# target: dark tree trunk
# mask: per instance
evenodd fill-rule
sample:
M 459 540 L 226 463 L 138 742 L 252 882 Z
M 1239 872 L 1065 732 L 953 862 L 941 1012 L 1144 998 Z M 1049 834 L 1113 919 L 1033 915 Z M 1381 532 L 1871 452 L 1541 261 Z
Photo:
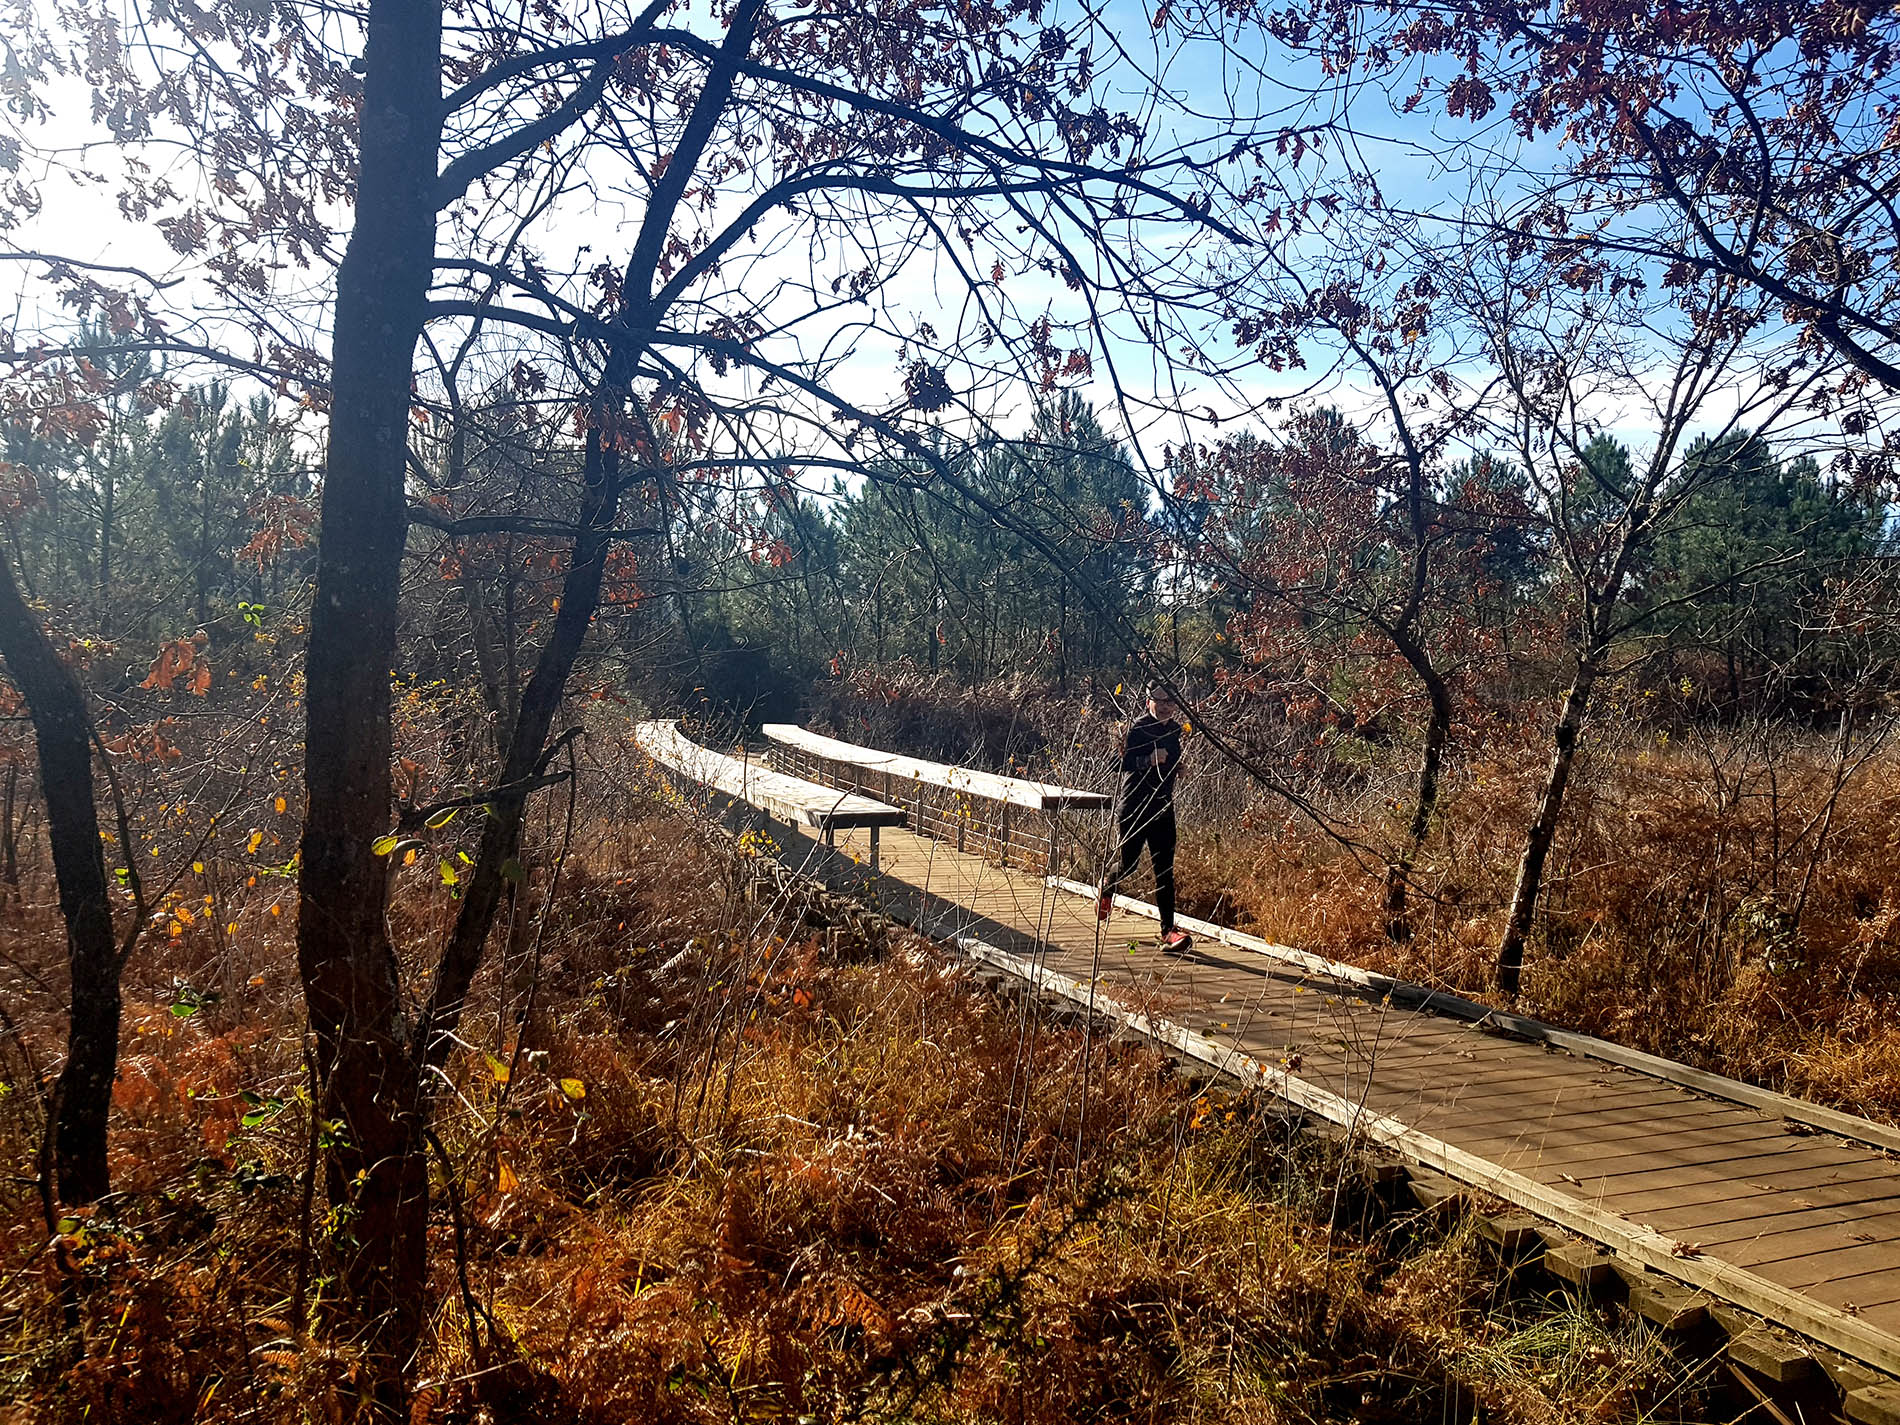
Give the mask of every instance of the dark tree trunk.
M 102 636 L 110 632 L 111 622 L 112 541 L 115 521 L 116 493 L 117 429 L 116 422 L 112 428 L 104 470 L 98 558 L 100 611 L 99 625 Z
M 93 791 L 89 716 L 81 689 L 20 595 L 10 567 L 0 561 L 0 655 L 25 700 L 35 732 L 60 907 L 67 926 L 71 987 L 68 1058 L 57 1085 L 54 1161 L 59 1199 L 71 1205 L 91 1202 L 108 1192 L 107 1127 L 120 1030 L 120 958 L 113 931 L 109 891 Z
M 300 971 L 316 1045 L 320 1113 L 341 1123 L 324 1162 L 328 1199 L 348 1212 L 348 1232 L 337 1236 L 344 1284 L 367 1350 L 372 1394 L 386 1415 L 401 1410 L 404 1374 L 419 1341 L 423 1322 L 427 1175 L 416 1123 L 416 1069 L 386 923 L 386 865 L 370 848 L 387 827 L 391 798 L 390 674 L 395 662 L 399 573 L 406 535 L 405 452 L 413 359 L 432 271 L 440 126 L 440 5 L 429 0 L 373 0 L 369 7 L 355 224 L 338 276 L 333 339 L 332 405 L 307 668 L 306 819 L 302 841 L 298 937 Z
M 502 789 L 491 800 L 476 861 L 465 882 L 457 920 L 441 960 L 419 1033 L 418 1053 L 425 1064 L 439 1066 L 448 1059 L 462 1011 L 510 877 L 521 876 L 518 856 L 523 815 L 548 734 L 599 599 L 620 493 L 620 461 L 611 433 L 602 435 L 613 419 L 597 402 L 594 427 L 587 436 L 585 464 L 586 478 L 577 536 L 553 628 L 520 701 L 500 779 Z
M 1630 503 L 1621 536 L 1600 584 L 1583 588 L 1584 615 L 1571 686 L 1566 693 L 1553 738 L 1552 756 L 1523 854 L 1497 959 L 1498 988 L 1513 998 L 1518 995 L 1524 954 L 1542 886 L 1543 871 L 1552 845 L 1576 751 L 1596 681 L 1602 674 L 1617 632 L 1616 615 L 1634 560 L 1650 539 L 1654 521 L 1654 490 L 1665 467 L 1666 452 L 1657 452 L 1643 490 Z
M 1523 960 L 1548 855 L 1551 849 L 1580 734 L 1587 715 L 1589 701 L 1600 670 L 1600 657 L 1594 653 L 1579 659 L 1553 736 L 1553 753 L 1521 861 L 1504 935 L 1499 947 L 1497 967 L 1499 987 L 1514 998 L 1518 992 Z
M 1407 639 L 1398 641 L 1399 649 L 1426 688 L 1430 707 L 1416 785 L 1414 811 L 1406 842 L 1394 864 L 1389 868 L 1386 909 L 1391 919 L 1387 929 L 1397 938 L 1404 938 L 1407 933 L 1402 919 L 1406 909 L 1410 873 L 1428 835 L 1438 796 L 1444 752 L 1449 740 L 1453 708 L 1449 688 L 1422 648 Z
M 8 765 L 4 802 L 0 804 L 0 878 L 10 890 L 17 894 L 19 886 L 18 855 L 21 830 L 24 824 L 24 815 L 17 816 L 19 767 L 17 762 Z
M 201 629 L 210 620 L 208 611 L 211 556 L 211 511 L 212 495 L 209 459 L 201 480 L 197 558 L 195 568 L 195 594 L 196 620 Z
M 418 1062 L 435 1067 L 445 1062 L 510 876 L 522 876 L 518 855 L 523 814 L 548 733 L 598 604 L 621 493 L 621 450 L 631 437 L 624 412 L 638 352 L 626 344 L 610 350 L 594 396 L 584 458 L 584 483 L 577 534 L 554 625 L 516 711 L 498 793 L 491 802 L 475 865 L 465 884 L 460 910 L 420 1023 Z M 637 326 L 654 321 L 652 283 L 670 223 L 730 97 L 736 72 L 730 61 L 712 68 L 665 174 L 655 188 L 623 278 L 622 305 Z M 740 0 L 731 16 L 721 56 L 735 61 L 750 47 L 764 0 Z M 657 479 L 661 458 L 652 429 L 636 416 Z

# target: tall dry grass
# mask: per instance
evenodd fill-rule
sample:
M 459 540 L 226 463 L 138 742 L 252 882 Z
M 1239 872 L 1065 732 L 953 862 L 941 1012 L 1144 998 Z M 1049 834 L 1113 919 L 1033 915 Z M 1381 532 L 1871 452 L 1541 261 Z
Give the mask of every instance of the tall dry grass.
M 1764 727 L 1668 730 L 1626 726 L 1592 736 L 1584 750 L 1561 825 L 1523 990 L 1523 1008 L 1560 1024 L 1887 1119 L 1900 1115 L 1900 841 L 1900 747 L 1871 732 L 1841 755 L 1837 736 Z M 1505 744 L 1456 764 L 1416 878 L 1409 939 L 1394 940 L 1381 906 L 1379 848 L 1396 840 L 1399 771 L 1339 812 L 1338 825 L 1375 854 L 1355 856 L 1304 822 L 1260 801 L 1245 828 L 1191 835 L 1180 875 L 1197 902 L 1225 894 L 1228 917 L 1271 937 L 1375 968 L 1484 997 L 1543 763 L 1541 748 Z
M 1347 1162 L 1255 1101 L 1189 1090 L 1147 1049 L 1093 1043 L 973 990 L 965 974 L 918 941 L 873 948 L 827 934 L 811 904 L 741 894 L 748 881 L 731 847 L 658 803 L 627 796 L 570 857 L 544 935 L 516 935 L 485 975 L 438 1119 L 429 1336 L 415 1421 L 1072 1420 L 1314 1421 L 1319 1420 L 1652 1418 L 1696 1399 L 1654 1338 L 1562 1304 L 1500 1297 L 1497 1271 L 1464 1233 L 1390 1231 L 1358 1213 Z M 215 934 L 203 917 L 148 942 L 129 974 L 127 1057 L 114 1108 L 115 1195 L 47 1232 L 31 1182 L 38 1136 L 23 1051 L 43 1074 L 58 1057 L 59 938 L 43 876 L 8 910 L 7 1001 L 15 1010 L 0 1140 L 0 1419 L 150 1422 L 348 1419 L 355 1365 L 348 1342 L 292 1330 L 308 1120 L 291 929 L 268 884 L 233 897 Z M 414 972 L 454 907 L 427 865 L 401 872 L 393 920 Z M 309 1292 L 315 1324 L 331 1289 L 318 1258 Z M 318 1198 L 310 1235 L 347 1231 Z
M 1900 1118 L 1900 751 L 1880 713 L 1864 714 L 1843 748 L 1837 728 L 1805 729 L 1787 719 L 1716 725 L 1683 698 L 1629 681 L 1605 686 L 1574 770 L 1523 987 L 1522 1008 L 1568 1026 L 1881 1118 Z M 1183 910 L 1356 963 L 1485 998 L 1525 835 L 1548 758 L 1549 710 L 1532 700 L 1470 710 L 1456 731 L 1430 836 L 1415 872 L 1406 933 L 1394 939 L 1384 908 L 1386 870 L 1409 825 L 1419 731 L 1397 706 L 1355 735 L 1240 691 L 1209 696 L 1200 714 L 1219 738 L 1278 784 L 1278 792 L 1204 739 L 1190 736 L 1176 802 L 1183 837 L 1177 873 Z M 859 669 L 816 689 L 814 719 L 859 742 L 1003 770 L 1016 767 L 1090 789 L 1113 789 L 1115 736 L 1133 700 L 1104 681 L 1063 690 L 1011 683 L 972 688 L 904 669 Z M 1101 864 L 1099 835 L 1083 875 Z

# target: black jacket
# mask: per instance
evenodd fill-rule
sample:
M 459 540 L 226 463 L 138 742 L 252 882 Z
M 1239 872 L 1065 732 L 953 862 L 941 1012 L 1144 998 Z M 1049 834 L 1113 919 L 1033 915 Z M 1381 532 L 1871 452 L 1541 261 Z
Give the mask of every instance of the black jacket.
M 1144 713 L 1129 726 L 1123 745 L 1121 764 L 1123 777 L 1121 798 L 1122 808 L 1171 806 L 1174 783 L 1181 753 L 1181 726 L 1172 719 L 1164 721 Z M 1152 754 L 1157 750 L 1165 751 L 1166 756 L 1162 767 L 1152 766 Z

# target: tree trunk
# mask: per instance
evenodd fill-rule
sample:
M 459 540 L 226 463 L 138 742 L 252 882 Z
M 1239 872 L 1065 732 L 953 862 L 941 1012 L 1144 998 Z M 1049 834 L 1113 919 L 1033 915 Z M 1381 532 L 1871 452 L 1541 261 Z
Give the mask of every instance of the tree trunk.
M 98 559 L 100 612 L 99 626 L 102 637 L 110 632 L 111 620 L 112 538 L 115 519 L 116 491 L 117 428 L 114 422 L 104 468 Z
M 8 765 L 4 802 L 0 804 L 0 879 L 16 896 L 19 888 L 18 855 L 20 833 L 24 820 L 23 816 L 17 819 L 19 763 L 15 762 Z
M 342 1124 L 325 1157 L 326 1193 L 349 1224 L 335 1239 L 345 1286 L 367 1354 L 370 1393 L 385 1416 L 398 1417 L 424 1317 L 427 1173 L 416 1123 L 416 1071 L 386 922 L 386 865 L 370 848 L 386 828 L 391 798 L 390 675 L 395 662 L 399 574 L 406 534 L 405 453 L 414 348 L 422 328 L 433 255 L 440 123 L 440 5 L 426 0 L 373 0 L 369 7 L 355 224 L 338 276 L 332 355 L 332 405 L 307 666 L 306 821 L 302 840 L 298 936 L 299 966 L 316 1047 L 320 1114 Z
M 194 570 L 196 621 L 202 629 L 210 621 L 208 612 L 211 556 L 211 509 L 212 495 L 209 454 L 207 455 L 201 481 L 197 558 Z
M 1396 939 L 1406 938 L 1408 932 L 1403 926 L 1411 870 L 1429 832 L 1437 800 L 1444 752 L 1449 740 L 1452 715 L 1450 693 L 1444 679 L 1415 644 L 1416 658 L 1401 644 L 1401 649 L 1427 690 L 1430 709 L 1415 791 L 1415 808 L 1406 843 L 1394 864 L 1389 868 L 1386 909 L 1390 918 L 1387 931 Z
M 588 432 L 585 463 L 586 479 L 577 535 L 553 628 L 520 701 L 500 779 L 501 790 L 491 800 L 475 864 L 467 877 L 456 921 L 419 1028 L 418 1056 L 424 1064 L 439 1067 L 448 1059 L 455 1032 L 509 878 L 522 876 L 518 856 L 523 816 L 548 733 L 599 599 L 620 493 L 620 464 L 610 428 L 613 415 L 597 402 L 594 428 Z
M 1504 935 L 1498 951 L 1497 970 L 1500 989 L 1514 998 L 1518 992 L 1524 951 L 1541 887 L 1542 877 L 1559 818 L 1577 744 L 1600 667 L 1600 655 L 1594 652 L 1578 660 L 1572 686 L 1567 693 L 1554 735 L 1552 756 L 1521 862 Z
M 621 448 L 631 435 L 624 414 L 638 352 L 624 344 L 610 349 L 593 397 L 584 458 L 584 484 L 575 542 L 553 627 L 517 708 L 498 794 L 492 800 L 474 867 L 464 887 L 461 907 L 420 1024 L 417 1052 L 419 1063 L 438 1067 L 446 1060 L 508 879 L 523 875 L 517 856 L 524 810 L 552 721 L 598 604 L 621 493 Z M 732 63 L 750 47 L 764 0 L 742 0 L 733 8 L 721 56 L 697 99 L 666 173 L 655 188 L 623 278 L 622 305 L 640 326 L 654 320 L 652 282 L 670 223 L 730 97 L 736 72 Z M 637 417 L 655 476 L 659 476 L 661 455 L 651 427 Z
M 120 1030 L 120 959 L 114 936 L 109 892 L 93 790 L 89 716 L 81 689 L 19 593 L 10 567 L 0 562 L 0 654 L 26 702 L 34 728 L 60 907 L 67 926 L 71 990 L 68 1058 L 58 1082 L 54 1161 L 59 1199 L 70 1204 L 90 1203 L 108 1192 L 107 1127 Z

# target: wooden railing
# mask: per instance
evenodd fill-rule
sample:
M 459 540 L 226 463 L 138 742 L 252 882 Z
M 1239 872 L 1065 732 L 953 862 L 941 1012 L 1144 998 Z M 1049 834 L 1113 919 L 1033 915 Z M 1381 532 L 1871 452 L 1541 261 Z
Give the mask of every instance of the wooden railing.
M 872 867 L 878 870 L 879 828 L 904 825 L 906 811 L 853 790 L 803 779 L 781 767 L 771 769 L 692 743 L 671 721 L 650 721 L 635 725 L 634 742 L 658 765 L 705 792 L 739 800 L 788 824 L 808 826 L 819 831 L 829 844 L 839 829 L 869 828 Z
M 1027 779 L 993 774 L 859 746 L 788 724 L 766 724 L 762 732 L 771 743 L 774 768 L 833 789 L 868 795 L 908 811 L 910 830 L 954 844 L 957 849 L 994 855 L 1004 863 L 1047 874 L 1059 874 L 1065 855 L 1080 868 L 1099 854 L 1105 835 L 1105 814 L 1113 801 L 1108 795 Z

